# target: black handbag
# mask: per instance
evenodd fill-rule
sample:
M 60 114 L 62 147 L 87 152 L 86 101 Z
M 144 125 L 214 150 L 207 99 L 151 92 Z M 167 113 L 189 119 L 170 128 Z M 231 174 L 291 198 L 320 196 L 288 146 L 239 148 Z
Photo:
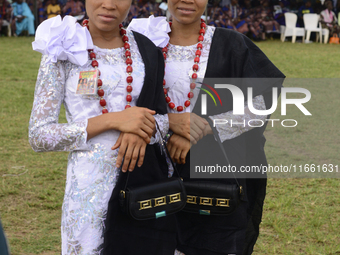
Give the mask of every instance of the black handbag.
M 119 197 L 119 201 L 122 211 L 126 212 L 131 217 L 136 220 L 144 220 L 155 219 L 175 213 L 183 209 L 186 203 L 187 196 L 182 179 L 178 177 L 173 177 L 164 179 L 148 185 L 144 185 L 133 187 L 128 187 L 128 178 L 130 174 L 128 171 L 128 175 L 124 189 L 120 191 Z M 164 138 L 162 137 L 163 142 L 162 145 L 166 147 L 164 143 Z M 156 125 L 159 131 L 159 129 L 157 122 Z M 175 168 L 176 171 L 178 175 L 177 169 Z M 173 161 L 172 163 L 174 167 Z
M 186 205 L 183 209 L 183 211 L 191 213 L 197 213 L 203 215 L 208 215 L 223 216 L 228 215 L 234 212 L 237 208 L 240 203 L 242 194 L 243 194 L 242 187 L 237 184 L 226 184 L 217 182 L 209 181 L 185 181 L 184 184 L 187 194 L 187 201 Z
M 242 199 L 244 194 L 242 186 L 241 187 L 233 172 L 236 184 L 226 184 L 214 181 L 184 181 L 184 185 L 187 193 L 187 201 L 186 205 L 183 210 L 184 211 L 190 213 L 195 213 L 203 215 L 207 215 L 222 216 L 228 215 L 232 213 L 236 210 Z M 222 144 L 220 138 L 216 129 L 212 127 L 213 132 L 214 136 L 220 147 L 223 153 L 228 165 L 230 165 L 229 160 Z M 211 123 L 210 119 L 207 120 Z

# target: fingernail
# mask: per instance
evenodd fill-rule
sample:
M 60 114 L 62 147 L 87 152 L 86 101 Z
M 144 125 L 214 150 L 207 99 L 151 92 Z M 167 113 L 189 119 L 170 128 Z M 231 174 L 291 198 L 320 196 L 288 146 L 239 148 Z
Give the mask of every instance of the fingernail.
M 139 167 L 143 166 L 141 165 L 141 164 L 137 166 Z

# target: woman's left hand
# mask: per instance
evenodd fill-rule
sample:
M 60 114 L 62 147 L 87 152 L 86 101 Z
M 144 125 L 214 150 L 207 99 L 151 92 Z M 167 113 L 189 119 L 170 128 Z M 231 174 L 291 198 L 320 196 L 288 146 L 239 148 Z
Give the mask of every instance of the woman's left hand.
M 209 134 L 213 134 L 213 132 L 209 124 L 207 125 L 206 125 L 204 130 L 203 131 L 204 136 L 208 135 Z
M 127 172 L 127 168 L 131 173 L 133 171 L 137 162 L 137 166 L 140 167 L 142 166 L 144 160 L 146 147 L 147 144 L 144 139 L 139 136 L 135 134 L 121 132 L 121 133 L 115 145 L 110 149 L 114 150 L 120 147 L 119 149 L 118 156 L 116 162 L 116 167 L 120 167 L 123 163 L 122 172 Z M 123 160 L 124 158 L 124 164 Z
M 173 160 L 176 163 L 181 164 L 185 164 L 185 161 L 187 154 L 189 151 L 191 147 L 191 145 L 190 141 L 183 137 L 179 135 L 175 134 L 173 134 L 168 141 L 167 146 L 170 156 Z
M 207 125 L 209 125 L 207 121 L 199 116 L 193 113 L 183 113 L 179 114 L 173 113 L 168 113 L 169 119 L 169 126 L 172 131 L 176 134 L 180 135 L 195 144 L 201 139 L 202 139 L 205 134 L 204 133 L 204 129 L 205 131 Z

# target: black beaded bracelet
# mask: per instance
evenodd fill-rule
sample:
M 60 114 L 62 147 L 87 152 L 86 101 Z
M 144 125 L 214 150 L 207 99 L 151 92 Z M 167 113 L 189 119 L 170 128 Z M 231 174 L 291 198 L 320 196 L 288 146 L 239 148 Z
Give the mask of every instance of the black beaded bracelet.
M 169 130 L 169 131 L 166 135 L 164 141 L 166 144 L 172 135 L 173 135 L 173 131 Z

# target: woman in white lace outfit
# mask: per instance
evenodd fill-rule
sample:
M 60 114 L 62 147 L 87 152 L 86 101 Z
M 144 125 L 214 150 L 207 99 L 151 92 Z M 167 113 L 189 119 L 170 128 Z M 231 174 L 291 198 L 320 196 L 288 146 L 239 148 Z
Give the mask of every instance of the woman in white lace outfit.
M 172 17 L 171 31 L 169 28 L 158 32 L 158 36 L 153 35 L 156 31 L 155 27 L 164 28 L 164 26 L 153 24 L 153 28 L 147 29 L 148 22 L 155 24 L 153 16 L 150 21 L 137 20 L 132 22 L 128 28 L 148 36 L 157 46 L 157 40 L 166 32 L 170 40 L 169 45 L 163 49 L 166 59 L 164 85 L 169 114 L 169 124 L 172 134 L 167 145 L 171 155 L 178 167 L 185 182 L 190 179 L 190 164 L 189 151 L 191 146 L 199 146 L 202 139 L 209 139 L 214 142 L 211 136 L 212 129 L 206 120 L 192 113 L 201 92 L 201 82 L 192 85 L 193 81 L 205 78 L 278 78 L 266 84 L 251 83 L 254 90 L 252 101 L 254 108 L 260 110 L 265 110 L 271 106 L 273 86 L 281 87 L 284 76 L 268 59 L 261 50 L 246 37 L 239 33 L 227 29 L 210 27 L 205 25 L 201 18 L 207 4 L 207 0 L 168 0 L 168 7 Z M 177 214 L 178 227 L 177 254 L 196 255 L 251 254 L 259 232 L 266 186 L 266 179 L 238 179 L 245 190 L 245 195 L 239 207 L 233 214 L 226 216 L 208 216 L 181 212 Z M 207 109 L 210 120 L 225 119 L 240 123 L 245 121 L 246 125 L 217 125 L 217 130 L 230 161 L 238 169 L 243 165 L 263 165 L 267 164 L 263 148 L 265 139 L 263 135 L 264 127 L 253 128 L 263 122 L 269 116 L 252 114 L 245 103 L 244 116 L 234 116 L 232 100 L 223 101 L 223 106 L 218 109 Z M 201 150 L 201 157 L 207 158 L 214 162 L 218 149 L 208 147 Z M 234 183 L 236 179 L 214 179 L 226 183 Z M 250 119 L 258 119 L 250 127 L 247 123 Z M 246 89 L 240 87 L 245 94 Z M 159 24 L 165 21 L 159 20 Z M 192 162 L 196 159 L 191 158 Z
M 62 235 L 62 254 L 101 254 L 103 249 L 103 236 L 108 203 L 121 171 L 133 171 L 137 175 L 131 175 L 132 181 L 145 181 L 150 174 L 152 180 L 167 178 L 167 167 L 164 160 L 164 171 L 156 174 L 141 170 L 145 165 L 149 155 L 157 156 L 158 150 L 157 145 L 148 145 L 157 141 L 159 134 L 155 132 L 155 119 L 164 135 L 168 130 L 168 120 L 166 114 L 166 105 L 162 99 L 163 90 L 161 85 L 164 71 L 164 66 L 161 53 L 150 40 L 140 34 L 129 31 L 125 34 L 124 29 L 119 26 L 128 13 L 131 2 L 116 0 L 86 0 L 86 9 L 90 20 L 81 27 L 73 17 L 67 16 L 62 20 L 60 16 L 47 20 L 39 26 L 33 48 L 43 54 L 36 84 L 34 100 L 29 126 L 29 141 L 34 151 L 70 151 L 68 162 L 65 194 L 62 209 L 61 231 Z M 84 94 L 82 77 L 88 76 L 98 79 L 98 90 L 91 94 Z M 65 104 L 67 123 L 61 125 L 58 121 L 61 104 Z M 93 82 L 88 87 L 93 89 Z M 145 245 L 153 245 L 147 241 Z

